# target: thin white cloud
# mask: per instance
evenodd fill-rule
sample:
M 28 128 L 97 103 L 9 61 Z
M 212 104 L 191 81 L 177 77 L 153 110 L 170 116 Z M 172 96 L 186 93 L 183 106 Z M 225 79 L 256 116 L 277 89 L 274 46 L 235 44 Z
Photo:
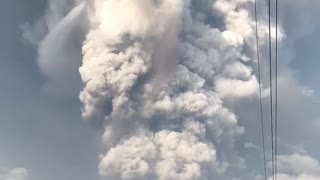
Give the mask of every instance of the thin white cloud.
M 278 170 L 279 174 L 277 174 L 279 180 L 316 180 L 320 179 L 320 164 L 319 160 L 316 159 L 307 154 L 303 154 L 293 153 L 295 154 L 286 155 L 282 155 L 278 156 Z M 272 179 L 270 176 L 269 180 Z
M 10 169 L 0 168 L 0 180 L 30 180 L 28 176 L 28 171 L 26 169 L 22 168 L 18 168 Z
M 305 96 L 310 97 L 314 95 L 315 94 L 315 90 L 309 87 L 304 87 L 303 89 L 302 87 L 301 93 Z

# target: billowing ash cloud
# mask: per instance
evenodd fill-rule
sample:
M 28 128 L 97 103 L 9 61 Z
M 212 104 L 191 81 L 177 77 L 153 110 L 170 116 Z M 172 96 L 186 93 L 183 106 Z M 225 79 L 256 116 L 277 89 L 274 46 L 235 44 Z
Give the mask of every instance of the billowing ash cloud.
M 243 98 L 257 95 L 258 84 L 252 68 L 256 66 L 254 48 L 254 21 L 247 7 L 252 4 L 253 0 L 204 0 L 200 1 L 182 0 L 163 0 L 159 1 L 141 0 L 94 0 L 88 10 L 90 25 L 90 30 L 83 45 L 83 63 L 79 70 L 85 86 L 79 97 L 83 104 L 82 115 L 85 120 L 102 122 L 104 130 L 102 138 L 105 152 L 101 156 L 99 167 L 100 175 L 105 179 L 209 179 L 229 176 L 227 170 L 240 163 L 241 159 L 233 150 L 235 138 L 244 133 L 244 128 L 238 124 L 237 115 L 224 106 L 224 98 Z M 262 44 L 265 44 L 267 33 L 267 25 L 260 21 L 259 28 Z M 280 40 L 285 35 L 279 32 Z
M 41 71 L 47 79 L 46 89 L 55 94 L 70 95 L 70 86 L 73 92 L 78 92 L 80 88 L 79 70 L 84 87 L 80 94 L 82 105 L 82 116 L 84 120 L 101 125 L 103 148 L 99 165 L 99 172 L 102 178 L 110 180 L 125 179 L 161 179 L 165 180 L 224 179 L 243 180 L 252 179 L 261 180 L 263 172 L 260 142 L 260 123 L 257 105 L 258 101 L 257 63 L 255 44 L 255 23 L 253 13 L 254 0 L 48 0 L 48 10 L 44 16 L 32 25 L 23 25 L 23 36 L 38 48 L 38 64 Z M 280 2 L 279 21 L 285 25 L 287 34 L 279 27 L 279 46 L 287 35 L 290 39 L 280 51 L 279 72 L 279 127 L 286 127 L 285 131 L 279 131 L 280 152 L 288 147 L 283 144 L 305 143 L 304 132 L 311 140 L 318 135 L 313 135 L 318 123 L 308 123 L 299 119 L 308 119 L 309 110 L 302 113 L 291 113 L 302 111 L 304 96 L 314 97 L 314 89 L 302 84 L 288 65 L 294 55 L 290 48 L 301 37 L 313 31 L 316 27 L 317 7 L 318 1 L 285 0 Z M 294 180 L 319 179 L 319 161 L 301 153 L 279 156 L 279 180 Z M 267 7 L 264 1 L 258 1 L 259 15 L 258 29 L 260 40 L 262 61 L 261 65 L 264 112 L 265 120 L 269 122 L 269 104 L 268 100 L 269 83 Z M 270 157 L 270 149 L 269 124 L 265 124 L 266 133 L 267 161 Z M 272 40 L 275 40 L 275 28 L 272 20 Z M 308 133 L 301 131 L 301 126 L 309 126 Z M 301 9 L 307 9 L 309 13 L 299 14 Z M 303 168 L 294 163 L 303 161 Z M 271 172 L 270 166 L 267 171 L 269 176 Z M 286 125 L 290 124 L 290 132 Z

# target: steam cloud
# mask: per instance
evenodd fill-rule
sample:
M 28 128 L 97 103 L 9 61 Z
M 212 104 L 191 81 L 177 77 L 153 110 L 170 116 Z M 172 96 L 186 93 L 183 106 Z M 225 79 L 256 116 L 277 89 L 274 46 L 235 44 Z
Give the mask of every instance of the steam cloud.
M 56 0 L 54 1 L 49 1 L 49 9 L 44 17 L 38 19 L 33 25 L 25 24 L 22 26 L 23 30 L 23 36 L 32 44 L 38 47 L 38 65 L 41 71 L 47 80 L 45 85 L 43 87 L 46 93 L 51 95 L 69 97 L 73 91 L 78 91 L 81 86 L 81 82 L 79 78 L 77 69 L 81 64 L 81 60 L 82 56 L 81 51 L 81 45 L 84 39 L 83 35 L 86 31 L 86 25 L 84 20 L 86 15 L 84 11 L 86 4 L 85 2 L 77 4 L 69 13 L 67 7 L 74 6 L 73 0 Z
M 79 70 L 85 87 L 80 95 L 80 99 L 83 104 L 82 115 L 83 119 L 90 121 L 100 121 L 104 126 L 104 133 L 102 137 L 105 152 L 101 157 L 99 172 L 104 179 L 160 179 L 164 180 L 175 179 L 209 179 L 227 176 L 227 171 L 238 158 L 233 151 L 234 141 L 236 137 L 244 133 L 244 128 L 238 124 L 237 116 L 224 105 L 224 99 L 256 96 L 258 88 L 258 81 L 252 70 L 255 65 L 254 42 L 254 21 L 246 5 L 252 5 L 253 0 L 203 0 L 199 1 L 183 0 L 162 0 L 158 1 L 144 0 L 95 0 L 90 5 L 88 10 L 90 25 L 90 29 L 82 48 L 83 54 L 83 63 Z M 262 44 L 266 42 L 267 28 L 265 23 L 259 21 L 259 28 Z M 279 31 L 280 40 L 285 36 Z

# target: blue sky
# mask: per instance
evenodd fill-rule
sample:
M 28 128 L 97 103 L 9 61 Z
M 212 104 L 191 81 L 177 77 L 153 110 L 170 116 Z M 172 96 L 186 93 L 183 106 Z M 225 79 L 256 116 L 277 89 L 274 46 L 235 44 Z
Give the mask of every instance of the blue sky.
M 46 14 L 49 4 L 48 0 L 34 0 L 30 1 L 12 0 L 1 0 L 0 5 L 0 105 L 0 169 L 10 170 L 16 168 L 24 168 L 28 170 L 30 180 L 99 180 L 98 171 L 99 155 L 103 150 L 101 142 L 101 129 L 97 128 L 95 123 L 84 122 L 81 117 L 81 109 L 82 105 L 78 97 L 81 90 L 81 82 L 78 68 L 81 63 L 81 43 L 77 44 L 77 37 L 70 40 L 76 44 L 72 53 L 62 55 L 76 59 L 76 62 L 66 68 L 71 68 L 70 72 L 62 75 L 66 77 L 66 81 L 56 82 L 60 75 L 52 76 L 45 74 L 39 66 L 38 55 L 38 47 L 29 43 L 23 36 L 23 30 L 22 25 L 35 22 Z M 320 26 L 317 17 L 320 15 L 316 7 L 320 7 L 320 3 L 316 0 L 308 0 L 303 3 L 298 0 L 293 1 L 285 0 L 280 5 L 281 22 L 287 36 L 280 51 L 280 60 L 284 59 L 279 71 L 289 72 L 282 82 L 279 99 L 280 103 L 279 120 L 281 143 L 280 150 L 283 155 L 284 163 L 289 153 L 299 153 L 319 160 L 320 156 L 318 138 L 320 134 L 320 117 L 318 109 L 320 101 L 318 93 L 320 89 L 319 77 L 320 55 L 318 50 L 320 37 Z M 256 103 L 247 99 L 241 104 L 226 101 L 239 117 L 240 124 L 245 126 L 246 132 L 236 143 L 236 150 L 244 157 L 250 159 L 251 152 L 259 157 L 259 147 L 256 151 L 254 146 L 259 146 L 259 138 L 253 134 L 258 133 L 259 124 L 252 120 L 252 116 L 256 116 L 255 110 L 249 108 L 255 108 Z M 53 79 L 53 90 L 44 88 Z M 260 161 L 254 162 L 248 161 L 249 166 L 254 166 Z M 72 7 L 67 6 L 62 11 L 68 12 Z M 309 95 L 303 95 L 303 90 L 309 90 Z M 59 85 L 63 85 L 62 89 L 54 87 Z M 246 143 L 250 150 L 243 148 Z M 80 28 L 75 32 L 81 34 Z M 81 27 L 86 25 L 77 26 L 78 22 L 74 27 Z M 56 71 L 54 66 L 52 71 Z

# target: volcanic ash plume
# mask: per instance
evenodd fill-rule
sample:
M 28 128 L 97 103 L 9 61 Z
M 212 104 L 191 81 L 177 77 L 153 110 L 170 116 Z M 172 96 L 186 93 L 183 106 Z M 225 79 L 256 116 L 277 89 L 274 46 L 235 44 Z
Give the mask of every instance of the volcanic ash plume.
M 221 176 L 228 170 L 232 157 L 226 153 L 232 152 L 234 138 L 244 133 L 244 128 L 238 125 L 237 116 L 224 106 L 223 99 L 231 97 L 244 97 L 256 94 L 258 83 L 250 65 L 253 60 L 243 47 L 252 47 L 245 43 L 253 40 L 254 22 L 250 17 L 249 13 L 243 6 L 252 2 L 248 0 L 220 0 L 216 1 L 204 0 L 200 1 L 178 0 L 94 0 L 89 9 L 90 30 L 83 45 L 83 63 L 80 69 L 81 77 L 85 85 L 80 95 L 80 99 L 83 104 L 82 115 L 85 120 L 92 121 L 97 121 L 103 124 L 104 132 L 102 138 L 105 153 L 100 157 L 99 172 L 103 179 L 140 179 L 185 180 L 208 179 Z M 209 21 L 215 17 L 217 22 Z M 264 30 L 261 24 L 260 32 Z

